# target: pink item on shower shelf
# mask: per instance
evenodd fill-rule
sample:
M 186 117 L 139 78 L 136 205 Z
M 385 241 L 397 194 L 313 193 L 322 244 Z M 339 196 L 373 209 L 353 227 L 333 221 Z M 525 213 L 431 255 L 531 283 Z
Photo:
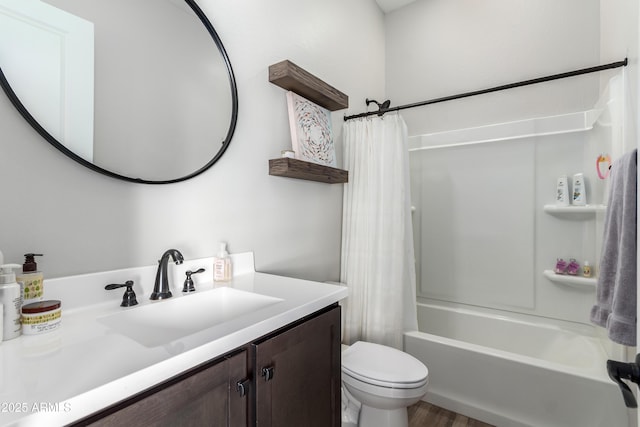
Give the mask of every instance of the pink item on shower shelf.
M 580 266 L 575 259 L 572 258 L 569 263 L 567 267 L 567 274 L 576 276 L 579 272 Z
M 564 274 L 566 273 L 567 265 L 566 260 L 565 262 L 562 258 L 558 258 L 557 261 L 556 265 L 554 270 L 556 274 Z

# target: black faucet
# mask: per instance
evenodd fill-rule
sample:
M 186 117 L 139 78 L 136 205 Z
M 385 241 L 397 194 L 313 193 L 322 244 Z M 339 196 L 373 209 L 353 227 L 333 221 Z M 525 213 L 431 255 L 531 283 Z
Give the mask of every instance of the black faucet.
M 181 264 L 184 260 L 183 255 L 177 249 L 168 249 L 162 256 L 159 262 L 155 280 L 154 289 L 149 299 L 154 300 L 171 298 L 172 294 L 169 288 L 167 269 L 169 258 L 172 258 L 176 264 Z

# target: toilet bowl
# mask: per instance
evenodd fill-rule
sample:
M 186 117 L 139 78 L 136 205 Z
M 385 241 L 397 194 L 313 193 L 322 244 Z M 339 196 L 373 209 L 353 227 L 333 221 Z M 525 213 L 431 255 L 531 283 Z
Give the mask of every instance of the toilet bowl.
M 361 406 L 357 426 L 362 427 L 408 427 L 407 407 L 417 402 L 426 394 L 428 385 L 428 369 L 424 364 L 412 356 L 397 349 L 373 343 L 358 341 L 342 351 L 342 384 L 349 397 L 357 400 Z

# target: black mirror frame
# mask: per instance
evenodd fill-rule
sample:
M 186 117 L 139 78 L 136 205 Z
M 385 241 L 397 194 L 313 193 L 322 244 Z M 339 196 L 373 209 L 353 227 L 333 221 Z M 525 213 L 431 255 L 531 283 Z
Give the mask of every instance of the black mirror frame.
M 184 0 L 198 17 L 209 33 L 225 62 L 231 88 L 232 102 L 232 113 L 229 129 L 220 149 L 208 163 L 194 172 L 182 177 L 168 180 L 148 180 L 121 175 L 100 167 L 75 154 L 44 129 L 28 111 L 11 87 L 0 66 L 0 84 L 13 105 L 23 117 L 44 139 L 70 158 L 92 170 L 110 177 L 131 182 L 145 184 L 167 184 L 185 181 L 202 173 L 215 164 L 228 148 L 236 128 L 238 112 L 238 98 L 236 81 L 231 64 L 220 38 L 207 17 L 194 0 Z

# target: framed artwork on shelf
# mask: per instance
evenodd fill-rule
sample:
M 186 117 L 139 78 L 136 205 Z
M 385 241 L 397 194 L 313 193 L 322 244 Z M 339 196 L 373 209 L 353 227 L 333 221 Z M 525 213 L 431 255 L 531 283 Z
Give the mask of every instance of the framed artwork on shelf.
M 335 148 L 333 138 L 330 111 L 301 96 L 289 91 L 287 95 L 287 101 L 293 150 L 297 159 L 333 167 L 336 167 L 336 161 Z

